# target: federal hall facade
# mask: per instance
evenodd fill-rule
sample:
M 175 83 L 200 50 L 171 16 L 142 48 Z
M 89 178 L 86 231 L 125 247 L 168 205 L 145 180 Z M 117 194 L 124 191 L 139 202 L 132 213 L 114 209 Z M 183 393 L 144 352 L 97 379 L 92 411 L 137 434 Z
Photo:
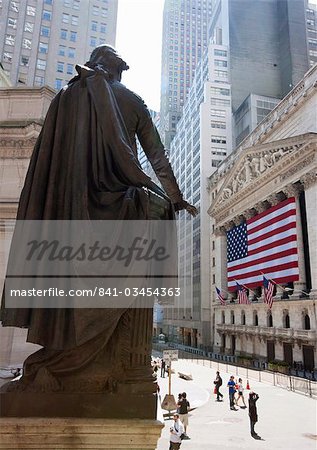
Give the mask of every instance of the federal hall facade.
M 210 206 L 208 212 L 211 218 L 211 281 L 213 285 L 226 291 L 227 303 L 223 307 L 217 298 L 215 290 L 211 300 L 212 306 L 211 328 L 213 333 L 213 344 L 215 352 L 252 357 L 264 362 L 277 361 L 284 361 L 292 366 L 297 362 L 300 367 L 310 370 L 317 366 L 316 339 L 317 261 L 317 180 L 316 176 L 317 162 L 317 66 L 310 69 L 301 81 L 222 164 L 209 180 Z M 228 292 L 227 283 L 227 241 L 226 232 L 233 227 L 290 197 L 296 197 L 296 221 L 299 264 L 299 280 L 293 283 L 277 286 L 272 310 L 263 301 L 263 289 L 259 286 L 254 293 L 249 293 L 250 304 L 239 304 L 234 293 Z

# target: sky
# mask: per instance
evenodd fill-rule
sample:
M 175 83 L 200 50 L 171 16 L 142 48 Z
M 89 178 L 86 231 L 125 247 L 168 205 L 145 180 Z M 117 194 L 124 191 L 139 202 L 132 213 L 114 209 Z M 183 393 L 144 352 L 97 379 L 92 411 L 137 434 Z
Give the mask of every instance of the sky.
M 135 92 L 143 98 L 149 108 L 159 111 L 160 103 L 161 59 L 162 25 L 164 0 L 119 0 L 118 5 L 117 37 L 116 42 L 116 47 L 121 55 L 126 61 L 130 67 L 129 71 L 123 73 L 122 81 L 127 87 Z M 310 0 L 311 3 L 317 4 L 317 0 Z
M 159 110 L 160 100 L 161 68 L 161 58 L 162 24 L 164 0 L 119 0 L 118 5 L 118 14 L 116 46 L 117 50 L 130 67 L 128 71 L 123 73 L 122 81 L 125 85 L 143 98 L 148 107 L 157 111 Z

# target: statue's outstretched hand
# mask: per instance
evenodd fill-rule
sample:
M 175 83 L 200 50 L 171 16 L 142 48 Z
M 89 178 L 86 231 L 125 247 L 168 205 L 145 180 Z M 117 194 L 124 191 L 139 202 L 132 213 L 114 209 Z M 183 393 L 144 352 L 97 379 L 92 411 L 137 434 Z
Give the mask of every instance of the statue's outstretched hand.
M 182 201 L 175 204 L 174 203 L 174 208 L 176 212 L 184 209 L 191 215 L 194 217 L 197 216 L 198 212 L 197 208 L 195 206 L 191 205 L 187 202 L 184 200 L 182 200 Z

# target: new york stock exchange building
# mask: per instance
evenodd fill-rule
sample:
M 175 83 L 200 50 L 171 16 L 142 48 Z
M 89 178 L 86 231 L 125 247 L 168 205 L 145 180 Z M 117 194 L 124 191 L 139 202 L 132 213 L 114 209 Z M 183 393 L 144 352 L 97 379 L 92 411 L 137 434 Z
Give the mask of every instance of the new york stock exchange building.
M 211 218 L 211 256 L 215 263 L 211 266 L 212 300 L 212 325 L 215 352 L 256 359 L 264 366 L 271 364 L 286 366 L 310 372 L 317 366 L 316 343 L 317 257 L 317 189 L 316 180 L 317 158 L 317 66 L 308 72 L 304 78 L 219 167 L 209 180 L 210 206 L 208 212 Z

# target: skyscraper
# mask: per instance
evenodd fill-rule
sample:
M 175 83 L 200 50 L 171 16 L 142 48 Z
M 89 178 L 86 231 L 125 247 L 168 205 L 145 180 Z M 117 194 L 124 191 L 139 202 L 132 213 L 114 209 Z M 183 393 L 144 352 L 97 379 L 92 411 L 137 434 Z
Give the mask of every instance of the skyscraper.
M 306 0 L 216 0 L 210 22 L 210 42 L 197 69 L 183 109 L 183 115 L 177 126 L 176 133 L 170 147 L 170 157 L 176 177 L 186 200 L 198 207 L 201 214 L 195 218 L 188 218 L 184 212 L 180 212 L 179 231 L 179 267 L 181 293 L 173 312 L 165 317 L 163 332 L 187 346 L 211 346 L 210 334 L 212 315 L 211 301 L 213 294 L 217 250 L 207 211 L 209 202 L 207 188 L 207 179 L 235 147 L 237 130 L 247 134 L 274 108 L 279 101 L 301 78 L 309 68 L 306 28 Z M 252 114 L 248 113 L 247 108 L 253 108 Z M 245 136 L 239 134 L 239 143 Z
M 208 42 L 208 30 L 209 18 L 211 17 L 213 0 L 165 0 L 163 22 L 162 65 L 161 92 L 160 125 L 160 134 L 165 145 L 168 149 L 175 134 L 176 129 L 176 125 L 181 116 L 183 106 L 190 88 L 193 78 L 196 66 L 199 61 Z
M 308 0 L 306 11 L 307 36 L 308 40 L 308 47 L 310 64 L 311 66 L 317 63 L 317 6 L 314 4 L 310 4 Z
M 59 90 L 73 76 L 75 63 L 85 63 L 91 52 L 97 45 L 105 43 L 115 45 L 117 6 L 118 0 L 41 0 L 15 1 L 0 1 L 0 57 L 5 71 L 14 85 L 40 86 L 46 84 Z

